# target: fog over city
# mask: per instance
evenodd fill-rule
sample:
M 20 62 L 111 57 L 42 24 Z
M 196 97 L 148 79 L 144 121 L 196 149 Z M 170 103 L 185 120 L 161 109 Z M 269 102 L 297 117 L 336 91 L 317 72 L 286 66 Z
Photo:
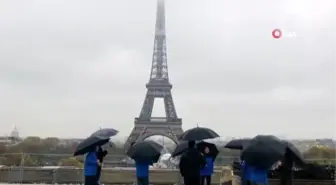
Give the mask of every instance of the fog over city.
M 172 93 L 178 116 L 183 119 L 183 128 L 187 129 L 197 125 L 211 128 L 224 137 L 250 137 L 259 134 L 274 134 L 281 137 L 292 138 L 335 138 L 335 111 L 336 13 L 334 0 L 284 0 L 280 1 L 258 0 L 254 1 L 238 0 L 166 0 L 166 10 L 167 51 L 170 81 L 173 85 Z M 153 48 L 156 0 L 102 0 L 98 1 L 78 0 L 69 1 L 63 0 L 52 1 L 38 0 L 23 1 L 11 0 L 2 0 L 0 6 L 0 135 L 8 135 L 15 124 L 22 136 L 36 135 L 43 137 L 85 137 L 101 127 L 113 127 L 120 131 L 120 136 L 128 136 L 134 125 L 134 117 L 138 117 L 145 97 L 146 90 L 145 85 L 149 79 Z M 156 100 L 153 116 L 164 116 L 164 111 L 162 102 Z M 271 32 L 277 28 L 283 30 L 284 34 L 280 39 L 273 39 Z M 295 37 L 287 37 L 286 33 L 295 33 Z

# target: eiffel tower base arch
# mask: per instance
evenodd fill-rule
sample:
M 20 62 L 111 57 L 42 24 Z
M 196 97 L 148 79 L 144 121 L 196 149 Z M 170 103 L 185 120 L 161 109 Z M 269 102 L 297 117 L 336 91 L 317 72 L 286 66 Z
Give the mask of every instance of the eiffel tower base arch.
M 132 131 L 125 144 L 125 149 L 127 150 L 130 146 L 133 143 L 139 141 L 143 141 L 147 138 L 156 135 L 164 136 L 172 140 L 175 144 L 176 144 L 180 143 L 178 139 L 183 132 L 182 128 L 180 124 L 175 125 L 171 125 L 161 124 L 160 125 L 151 123 L 147 125 L 145 124 L 135 124 L 135 126 Z

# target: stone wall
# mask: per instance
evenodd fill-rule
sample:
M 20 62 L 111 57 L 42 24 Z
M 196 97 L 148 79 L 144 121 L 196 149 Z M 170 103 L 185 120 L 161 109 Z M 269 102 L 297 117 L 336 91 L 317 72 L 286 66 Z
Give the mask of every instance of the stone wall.
M 50 184 L 54 183 L 61 184 L 77 184 L 83 182 L 83 170 L 78 168 L 68 168 L 64 167 L 60 168 L 52 168 L 30 167 L 22 168 L 16 167 L 12 168 L 2 167 L 0 170 L 0 182 L 15 183 L 46 183 Z M 106 168 L 102 170 L 101 183 L 103 184 L 134 184 L 136 181 L 134 168 Z M 159 184 L 166 185 L 181 184 L 181 178 L 177 170 L 169 169 L 150 169 L 150 182 L 153 184 Z M 240 185 L 240 177 L 233 174 L 232 170 L 228 167 L 216 168 L 212 178 L 212 184 L 217 185 Z M 335 185 L 335 181 L 318 181 L 297 179 L 293 181 L 293 185 Z M 270 185 L 280 185 L 279 180 L 270 180 Z
M 0 182 L 17 183 L 43 183 L 74 184 L 83 182 L 83 176 L 82 169 L 68 168 L 30 168 L 0 168 Z M 106 184 L 132 184 L 136 182 L 135 173 L 135 168 L 111 168 L 109 169 L 103 169 L 101 177 L 101 183 Z M 150 182 L 154 184 L 162 184 L 166 185 L 171 184 L 181 184 L 181 178 L 177 170 L 167 169 L 150 169 Z M 223 175 L 232 173 L 221 170 L 216 170 L 213 175 L 212 180 L 213 184 L 222 184 L 224 179 Z
M 335 181 L 331 180 L 312 180 L 298 179 L 294 179 L 292 185 L 334 185 L 336 184 Z M 233 176 L 232 179 L 232 185 L 240 185 L 240 177 L 238 176 Z M 269 179 L 269 184 L 272 185 L 280 185 L 280 181 L 277 179 L 271 179 L 270 181 Z

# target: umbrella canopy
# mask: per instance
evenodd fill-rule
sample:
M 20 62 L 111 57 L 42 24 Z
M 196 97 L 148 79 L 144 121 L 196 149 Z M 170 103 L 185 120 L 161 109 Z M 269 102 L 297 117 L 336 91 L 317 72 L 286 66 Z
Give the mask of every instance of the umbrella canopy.
M 161 155 L 161 152 L 163 148 L 163 146 L 153 141 L 139 141 L 132 145 L 127 152 L 127 155 L 133 159 L 137 161 L 138 160 L 144 160 L 148 161 L 149 160 L 154 163 L 156 163 L 159 159 Z
M 219 137 L 219 135 L 214 131 L 208 128 L 202 127 L 195 127 L 197 128 L 193 128 L 186 131 L 180 136 L 180 140 L 191 141 L 202 140 L 207 139 L 211 139 Z
M 258 135 L 250 141 L 250 144 L 243 150 L 242 154 L 242 158 L 247 164 L 255 167 L 268 168 L 272 166 L 275 162 L 281 160 L 283 157 L 285 153 L 287 146 L 281 140 L 274 136 L 268 135 Z
M 117 135 L 119 131 L 116 130 L 111 128 L 103 128 L 105 129 L 100 129 L 93 133 L 91 136 L 98 136 L 107 138 Z
M 224 147 L 229 149 L 242 150 L 244 149 L 244 146 L 246 148 L 251 140 L 252 139 L 235 139 L 233 140 L 232 140 L 225 145 Z
M 293 158 L 294 163 L 300 166 L 303 166 L 305 163 L 305 161 L 301 153 L 292 143 L 285 141 L 284 142 L 285 144 L 291 153 Z
M 219 152 L 219 151 L 216 146 L 215 144 L 202 141 L 203 142 L 201 142 L 196 145 L 200 152 L 201 151 L 203 154 L 204 152 L 206 147 L 209 148 L 209 153 L 207 155 L 211 156 L 213 158 L 213 162 L 215 160 Z
M 196 146 L 199 151 L 204 153 L 205 147 L 208 147 L 209 149 L 209 154 L 213 159 L 214 161 L 217 156 L 219 152 L 215 144 L 210 143 L 202 141 L 202 142 L 197 143 Z M 181 141 L 176 147 L 173 153 L 172 152 L 172 157 L 175 157 L 184 153 L 188 148 L 188 141 Z
M 90 136 L 78 144 L 75 151 L 74 156 L 78 155 L 82 155 L 88 152 L 92 152 L 95 151 L 96 147 L 101 146 L 108 142 L 110 138 L 103 137 L 97 136 Z
M 177 144 L 175 149 L 172 154 L 172 157 L 176 157 L 176 156 L 180 155 L 186 151 L 188 147 L 188 141 L 182 141 L 178 144 Z

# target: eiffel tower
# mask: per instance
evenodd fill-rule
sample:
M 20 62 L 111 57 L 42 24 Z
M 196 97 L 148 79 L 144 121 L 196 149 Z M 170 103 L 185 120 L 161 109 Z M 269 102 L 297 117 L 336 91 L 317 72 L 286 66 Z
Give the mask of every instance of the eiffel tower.
M 134 119 L 134 127 L 125 144 L 125 148 L 129 148 L 130 144 L 137 141 L 141 141 L 153 135 L 159 135 L 168 137 L 176 143 L 178 143 L 178 137 L 183 133 L 182 126 L 182 119 L 178 118 L 171 93 L 172 85 L 169 81 L 167 61 L 165 23 L 165 13 L 164 0 L 158 0 L 157 2 L 156 23 L 155 28 L 154 49 L 153 53 L 152 64 L 149 82 L 146 84 L 147 92 L 139 117 Z M 152 112 L 155 98 L 163 98 L 166 117 L 152 117 Z

